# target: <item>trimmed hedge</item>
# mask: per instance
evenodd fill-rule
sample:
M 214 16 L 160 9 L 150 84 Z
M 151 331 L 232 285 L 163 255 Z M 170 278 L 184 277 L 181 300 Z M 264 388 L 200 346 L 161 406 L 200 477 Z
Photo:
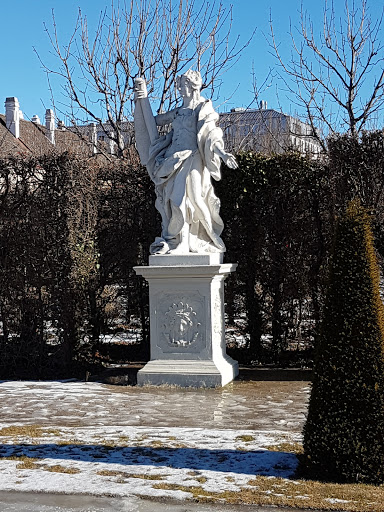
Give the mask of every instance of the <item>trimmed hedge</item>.
M 147 262 L 147 250 L 155 235 L 154 226 L 157 221 L 150 178 L 142 167 L 119 160 L 101 165 L 91 160 L 79 159 L 68 154 L 37 158 L 0 158 L 0 378 L 54 378 L 74 375 L 83 376 L 88 369 L 92 371 L 99 369 L 100 335 L 114 333 L 129 326 L 132 317 L 138 319 L 144 343 L 136 343 L 138 358 L 148 357 L 148 296 L 146 284 L 135 275 L 132 266 Z
M 379 291 L 379 270 L 375 254 L 369 216 L 358 201 L 352 201 L 343 216 L 339 219 L 336 229 L 321 331 L 315 363 L 315 369 L 307 421 L 304 430 L 304 459 L 311 472 L 318 477 L 343 482 L 360 482 L 381 484 L 384 480 L 384 311 Z
M 160 232 L 161 220 L 155 209 L 153 184 L 132 150 L 130 157 L 99 165 L 94 159 L 80 160 L 68 154 L 28 159 L 24 157 L 0 160 L 0 378 L 43 378 L 70 374 L 75 368 L 110 355 L 101 335 L 115 335 L 130 328 L 136 335 L 136 358 L 143 361 L 149 356 L 148 287 L 144 280 L 136 276 L 133 267 L 147 262 L 149 245 Z M 239 264 L 237 270 L 226 282 L 227 343 L 232 356 L 244 364 L 272 364 L 276 366 L 311 366 L 324 300 L 324 274 L 332 243 L 336 215 L 343 210 L 352 193 L 373 213 L 375 237 L 378 251 L 384 256 L 384 135 L 382 131 L 364 134 L 360 138 L 336 137 L 329 142 L 329 153 L 326 161 L 314 161 L 293 153 L 266 156 L 249 152 L 237 156 L 239 169 L 223 168 L 222 181 L 214 184 L 222 203 L 221 213 L 225 223 L 224 240 L 227 246 L 226 261 Z
M 223 179 L 215 185 L 222 204 L 221 214 L 225 223 L 224 239 L 227 246 L 226 261 L 239 263 L 236 273 L 228 279 L 226 297 L 228 303 L 227 312 L 233 311 L 234 318 L 245 312 L 247 327 L 246 332 L 249 337 L 247 361 L 285 365 L 301 363 L 296 356 L 301 349 L 289 350 L 293 342 L 297 342 L 304 348 L 312 346 L 320 310 L 322 270 L 329 230 L 328 209 L 324 205 L 329 194 L 327 167 L 321 163 L 303 157 L 296 153 L 268 156 L 249 152 L 237 156 L 239 169 L 223 169 Z

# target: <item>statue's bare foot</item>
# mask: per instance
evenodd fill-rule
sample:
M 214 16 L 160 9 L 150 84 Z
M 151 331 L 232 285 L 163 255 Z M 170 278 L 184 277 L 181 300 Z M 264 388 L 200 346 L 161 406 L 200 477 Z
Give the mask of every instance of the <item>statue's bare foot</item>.
M 160 237 L 156 237 L 155 241 L 151 244 L 150 249 L 150 254 L 154 255 L 159 254 L 159 255 L 166 254 L 169 250 L 169 246 L 166 241 L 162 238 Z

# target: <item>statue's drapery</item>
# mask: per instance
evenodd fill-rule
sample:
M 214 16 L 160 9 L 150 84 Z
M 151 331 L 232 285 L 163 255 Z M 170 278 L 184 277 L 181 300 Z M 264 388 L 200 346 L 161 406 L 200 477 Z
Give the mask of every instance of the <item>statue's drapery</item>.
M 211 176 L 216 180 L 220 180 L 220 158 L 214 148 L 224 148 L 222 130 L 215 125 L 219 115 L 214 111 L 211 101 L 202 98 L 190 116 L 180 115 L 177 108 L 156 118 L 157 124 L 172 124 L 172 129 L 168 134 L 154 138 L 147 130 L 140 138 L 139 152 L 142 161 L 146 166 L 156 189 L 156 206 L 162 217 L 162 237 L 156 241 L 159 245 L 164 242 L 170 246 L 177 245 L 177 238 L 181 232 L 185 223 L 189 223 L 189 248 L 191 252 L 223 252 L 225 248 L 220 236 L 223 229 L 223 223 L 219 215 L 220 203 L 214 192 L 211 181 Z M 142 134 L 148 125 L 145 115 L 145 105 L 135 109 L 135 128 Z M 199 191 L 201 198 L 194 197 L 194 189 L 189 182 L 191 173 L 198 173 L 201 181 Z M 181 151 L 176 139 L 181 136 L 190 137 L 193 131 L 194 143 Z M 205 208 L 199 207 L 202 199 Z

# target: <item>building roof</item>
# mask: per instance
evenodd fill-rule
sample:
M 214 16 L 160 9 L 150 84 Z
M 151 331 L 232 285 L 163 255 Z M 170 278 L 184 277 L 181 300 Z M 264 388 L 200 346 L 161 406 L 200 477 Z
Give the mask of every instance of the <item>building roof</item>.
M 52 146 L 45 135 L 44 127 L 39 127 L 28 121 L 20 120 L 20 137 L 16 139 L 6 126 L 5 115 L 0 114 L 0 156 L 39 155 L 53 151 L 52 150 Z
M 74 154 L 83 156 L 91 153 L 91 147 L 90 143 L 86 137 L 82 138 L 78 134 L 66 129 L 64 130 L 55 130 L 55 147 L 57 152 L 62 153 L 67 151 Z
M 53 145 L 47 137 L 47 131 L 46 127 L 33 122 L 21 119 L 20 122 L 20 135 L 18 139 L 10 132 L 6 126 L 6 120 L 5 115 L 0 114 L 0 157 L 26 155 L 41 156 L 45 154 L 56 153 L 70 152 L 74 154 L 83 155 L 90 154 L 90 146 L 88 142 L 69 130 L 55 130 L 55 144 Z
M 229 112 L 220 113 L 220 124 L 227 121 L 232 123 L 235 122 L 240 121 L 243 123 L 256 123 L 261 121 L 266 118 L 283 118 L 290 117 L 285 114 L 274 109 L 233 109 Z

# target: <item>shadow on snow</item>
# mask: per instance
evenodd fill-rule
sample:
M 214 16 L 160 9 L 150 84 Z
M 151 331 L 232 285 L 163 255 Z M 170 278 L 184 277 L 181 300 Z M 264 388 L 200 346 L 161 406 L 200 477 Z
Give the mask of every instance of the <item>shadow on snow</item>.
M 104 445 L 70 444 L 66 445 L 54 444 L 42 444 L 38 445 L 20 444 L 16 445 L 6 444 L 0 444 L 0 460 L 12 457 L 29 457 L 39 459 L 59 459 L 63 461 L 70 461 L 95 462 L 133 466 L 169 467 L 176 469 L 206 470 L 220 472 L 281 477 L 287 477 L 292 476 L 297 466 L 297 457 L 292 453 L 271 451 L 262 449 L 253 451 L 227 450 L 214 450 L 198 448 L 173 448 L 144 446 L 130 447 L 115 447 Z

